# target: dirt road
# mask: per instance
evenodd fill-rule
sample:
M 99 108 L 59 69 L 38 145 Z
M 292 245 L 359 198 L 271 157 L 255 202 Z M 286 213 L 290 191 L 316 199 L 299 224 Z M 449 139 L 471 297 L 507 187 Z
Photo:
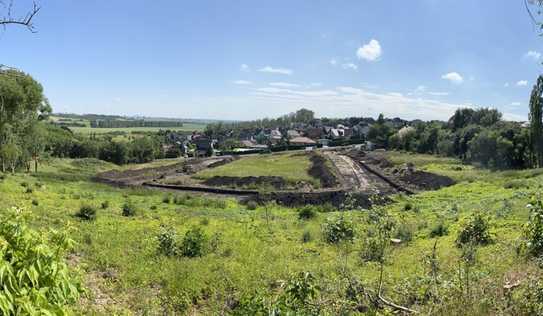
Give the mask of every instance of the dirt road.
M 365 191 L 371 188 L 370 181 L 370 176 L 354 161 L 349 157 L 332 151 L 324 152 L 324 154 L 330 159 L 337 169 L 341 178 L 340 181 L 344 187 L 349 188 L 353 190 L 360 191 Z

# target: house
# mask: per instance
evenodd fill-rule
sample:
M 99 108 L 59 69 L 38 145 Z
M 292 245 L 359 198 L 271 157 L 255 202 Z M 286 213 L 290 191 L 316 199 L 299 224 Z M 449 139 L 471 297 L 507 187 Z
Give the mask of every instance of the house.
M 195 146 L 196 148 L 195 155 L 199 157 L 202 156 L 208 156 L 212 155 L 214 150 L 213 145 L 213 140 L 209 137 L 201 135 L 193 135 L 192 138 L 192 142 Z
M 312 146 L 316 145 L 316 142 L 313 140 L 309 138 L 301 136 L 297 137 L 290 139 L 290 144 L 292 145 L 303 146 L 301 145 L 308 146 Z
M 299 132 L 295 130 L 288 130 L 287 133 L 287 135 L 289 139 L 299 137 L 301 136 Z
M 324 132 L 323 128 L 315 127 L 308 127 L 304 132 L 304 136 L 305 136 L 312 139 L 319 139 L 323 137 L 324 133 Z

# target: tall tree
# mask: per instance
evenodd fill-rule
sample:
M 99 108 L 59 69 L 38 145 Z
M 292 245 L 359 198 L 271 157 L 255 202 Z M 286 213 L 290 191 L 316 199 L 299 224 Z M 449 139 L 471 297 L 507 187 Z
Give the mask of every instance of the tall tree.
M 539 76 L 536 83 L 533 88 L 531 95 L 529 106 L 530 136 L 532 158 L 532 162 L 535 167 L 543 167 L 543 141 L 542 110 L 543 102 L 542 98 L 543 88 L 543 76 Z

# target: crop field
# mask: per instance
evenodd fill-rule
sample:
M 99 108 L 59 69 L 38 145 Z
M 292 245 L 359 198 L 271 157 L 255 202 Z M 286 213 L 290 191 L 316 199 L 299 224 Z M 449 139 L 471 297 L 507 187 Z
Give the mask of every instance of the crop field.
M 285 208 L 275 204 L 261 205 L 252 210 L 232 199 L 218 199 L 153 190 L 118 188 L 92 182 L 91 177 L 97 172 L 117 168 L 111 164 L 92 159 L 72 160 L 55 159 L 42 167 L 38 174 L 7 175 L 0 182 L 0 203 L 3 207 L 20 206 L 32 227 L 42 231 L 50 229 L 67 229 L 78 244 L 69 258 L 70 266 L 88 290 L 79 307 L 73 307 L 75 314 L 217 314 L 228 313 L 251 314 L 243 309 L 259 297 L 266 301 L 278 295 L 282 284 L 303 272 L 311 272 L 319 294 L 313 300 L 337 315 L 366 301 L 352 289 L 377 288 L 380 280 L 380 265 L 371 259 L 371 242 L 377 218 L 395 223 L 391 237 L 403 240 L 387 247 L 383 269 L 383 293 L 396 303 L 408 305 L 424 314 L 433 313 L 449 315 L 514 314 L 522 311 L 523 294 L 531 277 L 536 279 L 542 275 L 539 267 L 518 254 L 523 228 L 528 218 L 527 204 L 543 183 L 543 176 L 537 171 L 509 171 L 496 174 L 465 166 L 457 161 L 426 156 L 392 153 L 391 160 L 398 162 L 409 161 L 423 168 L 455 177 L 460 182 L 454 186 L 411 196 L 396 195 L 390 204 L 372 211 L 364 210 L 317 212 L 310 218 L 301 217 L 298 209 Z M 225 174 L 239 176 L 280 174 L 291 179 L 308 179 L 305 170 L 310 163 L 302 156 L 288 154 L 269 157 L 248 157 L 209 171 L 205 175 Z M 478 212 L 489 218 L 492 243 L 478 248 L 468 279 L 460 249 L 454 244 L 459 232 L 471 215 Z M 171 231 L 174 239 L 180 241 L 195 227 L 206 236 L 206 252 L 198 256 L 167 255 L 160 251 L 158 236 L 165 230 Z M 353 224 L 353 242 L 327 243 L 325 226 L 341 219 Z M 96 221 L 85 221 L 74 216 L 83 204 L 97 208 Z M 504 283 L 522 280 L 514 295 L 507 296 L 503 291 Z M 134 216 L 122 216 L 122 208 L 128 201 L 136 208 Z M 458 306 L 458 300 L 466 303 Z
M 295 183 L 299 181 L 306 181 L 318 187 L 320 181 L 309 175 L 308 171 L 311 166 L 311 162 L 308 155 L 304 153 L 280 153 L 282 154 L 260 155 L 256 155 L 243 157 L 233 162 L 214 168 L 204 170 L 193 176 L 198 179 L 208 179 L 217 176 L 242 177 L 276 176 L 284 178 L 287 182 Z

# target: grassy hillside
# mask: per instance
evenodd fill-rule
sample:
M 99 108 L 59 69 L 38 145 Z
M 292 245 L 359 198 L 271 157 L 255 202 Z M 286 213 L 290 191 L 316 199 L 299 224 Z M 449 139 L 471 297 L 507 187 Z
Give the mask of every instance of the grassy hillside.
M 427 169 L 453 176 L 461 182 L 451 187 L 410 197 L 398 196 L 384 210 L 322 213 L 311 219 L 301 221 L 296 210 L 273 205 L 250 210 L 233 200 L 217 200 L 180 194 L 176 197 L 159 191 L 115 188 L 89 181 L 93 174 L 116 166 L 95 160 L 53 160 L 36 175 L 7 175 L 0 183 L 0 203 L 1 207 L 22 206 L 33 227 L 40 230 L 51 228 L 67 229 L 78 243 L 69 260 L 73 269 L 79 269 L 89 293 L 74 313 L 119 314 L 161 314 L 165 313 L 218 314 L 258 304 L 260 298 L 267 302 L 281 293 L 282 286 L 301 271 L 312 272 L 319 294 L 312 302 L 335 314 L 369 306 L 362 289 L 378 289 L 380 276 L 378 263 L 366 260 L 371 253 L 377 225 L 388 219 L 396 223 L 392 236 L 404 240 L 401 244 L 387 246 L 383 277 L 383 294 L 391 300 L 422 312 L 448 315 L 519 314 L 528 311 L 525 291 L 542 273 L 537 265 L 517 255 L 522 229 L 528 218 L 526 204 L 543 183 L 543 177 L 538 172 L 514 171 L 496 174 L 461 165 L 458 161 L 418 155 L 393 154 L 392 160 L 396 162 L 410 161 Z M 212 170 L 217 174 L 252 175 L 254 171 L 264 175 L 282 174 L 293 179 L 304 178 L 308 162 L 301 156 L 278 155 L 266 162 L 262 156 L 248 157 L 242 165 L 238 162 Z M 490 218 L 493 243 L 478 248 L 474 263 L 468 270 L 454 241 L 468 218 L 475 212 L 481 212 Z M 179 241 L 194 227 L 200 228 L 207 237 L 207 251 L 202 257 L 166 256 L 158 251 L 158 234 L 168 228 L 175 230 Z M 329 219 L 336 221 L 342 217 L 353 223 L 355 238 L 352 243 L 331 244 L 326 242 L 323 228 Z M 84 203 L 96 206 L 96 221 L 85 221 L 73 216 Z M 122 206 L 129 201 L 137 207 L 136 216 L 122 217 Z M 503 291 L 505 281 L 523 280 L 512 295 Z M 447 234 L 431 237 L 438 225 L 446 227 Z M 100 206 L 107 201 L 107 207 Z

